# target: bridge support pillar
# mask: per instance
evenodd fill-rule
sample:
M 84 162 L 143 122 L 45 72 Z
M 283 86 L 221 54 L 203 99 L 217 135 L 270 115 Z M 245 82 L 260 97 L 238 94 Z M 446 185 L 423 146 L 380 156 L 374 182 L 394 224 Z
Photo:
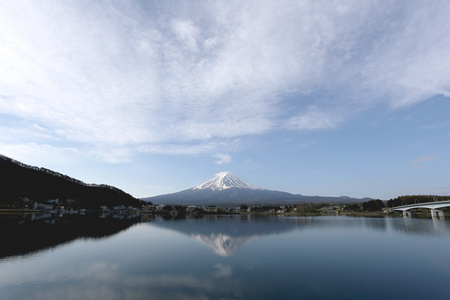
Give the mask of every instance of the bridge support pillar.
M 403 211 L 403 216 L 406 217 L 412 217 L 412 213 L 408 211 Z
M 434 219 L 444 219 L 444 214 L 442 210 L 432 209 L 431 212 L 431 217 Z

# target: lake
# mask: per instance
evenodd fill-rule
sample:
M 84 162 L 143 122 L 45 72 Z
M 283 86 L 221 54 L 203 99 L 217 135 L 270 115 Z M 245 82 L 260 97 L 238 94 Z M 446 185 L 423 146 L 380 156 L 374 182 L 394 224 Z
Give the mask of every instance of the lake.
M 0 253 L 0 299 L 276 299 L 448 299 L 450 292 L 450 221 L 437 219 L 344 217 L 340 216 L 296 217 L 209 216 L 198 218 L 165 219 L 159 216 L 70 216 L 55 218 L 43 216 L 0 216 L 0 232 L 2 239 Z

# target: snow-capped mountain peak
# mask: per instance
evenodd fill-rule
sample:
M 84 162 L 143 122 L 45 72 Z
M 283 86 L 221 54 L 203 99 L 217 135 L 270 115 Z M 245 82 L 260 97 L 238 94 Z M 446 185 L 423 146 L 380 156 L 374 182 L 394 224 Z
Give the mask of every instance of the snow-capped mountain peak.
M 192 189 L 195 190 L 210 190 L 214 191 L 219 190 L 223 190 L 231 188 L 238 188 L 256 190 L 264 190 L 260 188 L 247 183 L 243 181 L 236 176 L 230 172 L 220 172 L 212 179 L 197 186 Z

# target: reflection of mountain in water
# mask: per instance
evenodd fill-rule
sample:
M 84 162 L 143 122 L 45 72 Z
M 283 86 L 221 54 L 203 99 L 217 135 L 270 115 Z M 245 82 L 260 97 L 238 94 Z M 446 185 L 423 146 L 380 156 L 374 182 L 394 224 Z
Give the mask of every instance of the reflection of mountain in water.
M 0 248 L 0 259 L 11 256 L 22 255 L 26 255 L 52 248 L 81 238 L 103 238 L 117 233 L 127 228 L 140 221 L 140 218 L 126 219 L 120 220 L 115 218 L 109 217 L 101 219 L 96 215 L 87 215 L 83 216 L 79 215 L 66 216 L 57 218 L 51 218 L 33 219 L 31 215 L 26 216 L 16 215 L 0 215 L 0 235 L 2 239 L 2 244 Z
M 234 216 L 213 216 L 197 219 L 188 219 L 154 222 L 150 225 L 169 229 L 186 234 L 212 248 L 219 256 L 229 256 L 234 254 L 238 249 L 254 240 L 267 235 L 275 234 L 279 234 L 293 230 L 299 226 L 307 224 L 312 219 L 297 218 L 262 218 Z
M 207 216 L 196 219 L 164 220 L 153 215 L 143 216 L 143 221 L 151 221 L 150 226 L 165 228 L 185 234 L 210 247 L 220 256 L 229 256 L 245 245 L 259 238 L 270 235 L 284 233 L 298 229 L 330 230 L 338 228 L 347 228 L 352 231 L 360 227 L 381 232 L 395 232 L 402 235 L 445 236 L 450 236 L 450 220 L 401 218 L 327 217 L 308 217 L 302 218 L 231 216 Z M 96 215 L 89 215 L 83 216 L 77 215 L 55 218 L 31 219 L 30 215 L 24 217 L 20 215 L 0 215 L 0 235 L 2 239 L 0 250 L 0 258 L 18 255 L 26 255 L 61 245 L 82 238 L 101 238 L 113 235 L 141 221 L 141 218 L 125 218 L 120 220 L 112 217 L 100 218 Z
M 212 234 L 208 236 L 203 235 L 199 234 L 190 234 L 194 239 L 203 243 L 214 249 L 215 253 L 221 256 L 230 256 L 236 252 L 240 248 L 246 244 L 250 243 L 253 240 L 259 238 L 257 235 L 248 237 L 235 237 L 223 234 Z
M 394 231 L 401 234 L 414 234 L 432 236 L 450 235 L 450 222 L 447 220 L 427 220 L 396 218 L 376 218 L 354 217 L 304 217 L 295 218 L 273 217 L 227 216 L 209 216 L 196 219 L 166 220 L 157 220 L 151 223 L 151 226 L 156 226 L 169 229 L 186 234 L 196 240 L 205 244 L 213 249 L 215 253 L 221 256 L 229 256 L 234 254 L 238 249 L 256 239 L 273 234 L 279 234 L 298 229 L 302 229 L 311 228 L 323 230 L 330 230 L 338 228 L 346 228 L 353 230 L 360 228 L 382 232 Z

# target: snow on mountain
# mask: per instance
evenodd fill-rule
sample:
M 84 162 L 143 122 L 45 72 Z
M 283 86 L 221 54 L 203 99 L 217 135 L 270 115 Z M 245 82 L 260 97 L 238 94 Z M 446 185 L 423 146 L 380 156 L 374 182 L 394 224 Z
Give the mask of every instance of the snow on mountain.
M 238 188 L 256 190 L 263 190 L 263 189 L 252 185 L 245 182 L 240 179 L 236 176 L 230 172 L 221 172 L 217 174 L 216 173 L 215 177 L 210 180 L 199 185 L 194 187 L 193 190 L 207 190 L 216 191 L 223 190 L 231 188 Z
M 160 204 L 203 205 L 207 204 L 224 205 L 257 204 L 275 204 L 279 205 L 306 202 L 316 202 L 333 203 L 345 201 L 346 202 L 359 202 L 359 199 L 334 197 L 306 196 L 278 191 L 263 189 L 250 184 L 243 181 L 233 174 L 229 172 L 220 172 L 212 179 L 194 187 L 189 189 L 174 193 L 144 198 L 142 200 Z
M 145 198 L 143 200 L 161 204 L 183 204 L 188 205 L 192 204 L 196 205 L 205 204 L 215 204 L 219 205 L 226 204 L 259 203 L 278 202 L 278 200 L 298 200 L 301 195 L 294 195 L 289 193 L 274 191 L 263 189 L 245 182 L 230 172 L 219 172 L 215 177 L 208 181 L 189 189 L 175 193 Z

